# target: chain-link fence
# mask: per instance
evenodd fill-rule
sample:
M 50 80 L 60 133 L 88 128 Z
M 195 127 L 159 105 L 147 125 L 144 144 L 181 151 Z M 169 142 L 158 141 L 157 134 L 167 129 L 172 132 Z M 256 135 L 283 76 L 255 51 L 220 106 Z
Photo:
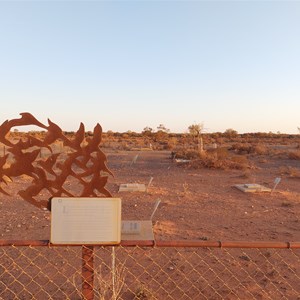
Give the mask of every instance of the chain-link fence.
M 195 242 L 157 241 L 155 245 L 136 242 L 127 243 L 122 242 L 120 246 L 51 246 L 45 241 L 22 241 L 17 242 L 0 241 L 0 299 L 6 299 L 145 299 L 273 299 L 300 299 L 300 254 L 299 243 L 245 243 Z

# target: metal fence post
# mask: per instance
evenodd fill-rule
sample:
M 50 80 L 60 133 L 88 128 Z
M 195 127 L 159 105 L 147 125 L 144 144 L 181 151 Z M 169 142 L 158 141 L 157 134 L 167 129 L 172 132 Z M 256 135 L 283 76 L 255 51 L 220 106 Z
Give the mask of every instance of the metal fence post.
M 94 298 L 94 247 L 92 246 L 82 246 L 82 296 L 84 300 L 93 300 Z

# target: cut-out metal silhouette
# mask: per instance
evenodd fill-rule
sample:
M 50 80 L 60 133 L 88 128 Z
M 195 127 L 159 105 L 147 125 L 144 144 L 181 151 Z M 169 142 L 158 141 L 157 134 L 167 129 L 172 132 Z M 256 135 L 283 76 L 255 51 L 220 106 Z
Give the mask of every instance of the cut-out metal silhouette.
M 71 197 L 75 196 L 88 197 L 94 197 L 100 194 L 111 197 L 110 192 L 105 188 L 108 178 L 108 174 L 113 175 L 106 165 L 107 158 L 99 147 L 102 137 L 102 129 L 100 124 L 96 124 L 93 132 L 93 136 L 85 138 L 85 127 L 81 122 L 79 128 L 74 137 L 69 139 L 58 125 L 48 119 L 48 126 L 37 120 L 32 114 L 26 112 L 20 114 L 21 118 L 4 121 L 0 126 L 0 142 L 8 147 L 7 152 L 4 156 L 0 157 L 0 193 L 7 195 L 9 194 L 4 187 L 16 177 L 24 175 L 29 176 L 32 180 L 29 186 L 25 189 L 17 193 L 26 201 L 40 208 L 50 208 L 49 200 L 45 200 L 39 201 L 37 196 L 44 190 L 48 191 L 51 196 L 64 196 Z M 9 134 L 14 127 L 26 126 L 33 125 L 47 131 L 44 139 L 40 139 L 27 134 L 25 139 L 20 138 L 16 143 L 9 139 Z M 75 192 L 68 190 L 65 185 L 71 176 L 81 187 L 81 192 Z M 54 145 L 60 141 L 63 147 L 68 147 L 69 151 L 62 153 L 53 153 Z M 49 149 L 50 156 L 45 159 L 40 158 L 42 148 Z

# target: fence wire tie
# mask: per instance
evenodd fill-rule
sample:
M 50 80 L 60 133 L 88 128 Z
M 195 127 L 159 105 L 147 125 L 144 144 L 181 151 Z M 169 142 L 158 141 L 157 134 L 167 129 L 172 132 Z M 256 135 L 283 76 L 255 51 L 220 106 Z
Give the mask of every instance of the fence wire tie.
M 219 245 L 219 248 L 222 248 L 222 246 L 223 248 L 222 241 L 218 241 Z
M 287 248 L 290 249 L 291 249 L 291 242 L 287 242 Z

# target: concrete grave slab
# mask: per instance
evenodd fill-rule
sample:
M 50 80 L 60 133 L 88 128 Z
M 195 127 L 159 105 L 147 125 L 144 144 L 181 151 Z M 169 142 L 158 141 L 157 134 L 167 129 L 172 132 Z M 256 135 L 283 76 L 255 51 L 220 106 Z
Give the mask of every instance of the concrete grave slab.
M 119 192 L 147 192 L 147 191 L 151 184 L 153 180 L 153 177 L 150 177 L 150 179 L 147 185 L 147 187 L 145 184 L 133 183 L 120 184 L 119 188 Z
M 146 147 L 136 148 L 135 147 L 130 149 L 132 151 L 153 151 L 153 149 L 151 148 Z
M 119 191 L 120 192 L 136 192 L 136 191 L 140 192 L 144 192 L 146 191 L 146 187 L 145 184 L 131 183 L 127 183 L 129 184 L 120 184 Z
M 265 192 L 271 192 L 271 189 L 259 184 L 238 184 L 233 186 L 235 187 L 243 192 L 248 193 Z
M 192 160 L 184 159 L 175 159 L 175 162 L 178 163 L 187 163 L 191 161 Z

